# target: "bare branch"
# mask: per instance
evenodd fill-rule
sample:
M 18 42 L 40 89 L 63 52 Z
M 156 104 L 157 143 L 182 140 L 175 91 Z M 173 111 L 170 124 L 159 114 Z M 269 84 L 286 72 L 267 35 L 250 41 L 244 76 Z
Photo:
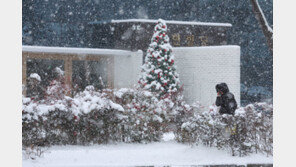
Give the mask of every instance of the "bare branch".
M 258 2 L 258 0 L 251 0 L 251 2 L 253 10 L 255 17 L 259 23 L 260 26 L 267 41 L 268 46 L 271 52 L 272 55 L 273 51 L 273 31 L 271 27 L 269 25 L 260 6 Z

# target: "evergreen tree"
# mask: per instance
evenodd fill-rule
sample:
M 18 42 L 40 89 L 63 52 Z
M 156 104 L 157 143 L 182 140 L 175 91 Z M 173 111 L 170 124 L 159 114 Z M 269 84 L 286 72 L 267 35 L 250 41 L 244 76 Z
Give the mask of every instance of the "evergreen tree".
M 174 55 L 172 55 L 172 48 L 169 42 L 169 38 L 167 34 L 167 28 L 166 24 L 163 20 L 159 19 L 154 29 L 154 33 L 151 40 L 151 44 L 150 44 L 145 58 L 145 62 L 142 66 L 142 72 L 139 81 L 140 87 L 150 91 L 159 93 L 160 96 L 163 96 L 165 94 L 175 92 L 179 89 L 180 85 L 179 76 L 176 71 L 174 63 Z

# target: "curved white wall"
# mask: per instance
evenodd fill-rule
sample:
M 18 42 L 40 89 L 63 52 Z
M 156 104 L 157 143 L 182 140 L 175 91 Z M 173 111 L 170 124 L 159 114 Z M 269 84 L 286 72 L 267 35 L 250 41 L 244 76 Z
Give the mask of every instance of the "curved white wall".
M 227 83 L 231 92 L 235 95 L 236 100 L 240 105 L 240 46 L 235 46 L 230 45 L 226 46 L 218 46 L 196 47 L 179 47 L 173 48 L 173 53 L 175 56 L 175 60 L 177 67 L 177 72 L 179 73 L 180 77 L 181 84 L 184 84 L 184 92 L 185 100 L 189 103 L 199 101 L 202 105 L 207 106 L 215 103 L 216 96 L 215 85 L 218 83 L 223 82 Z

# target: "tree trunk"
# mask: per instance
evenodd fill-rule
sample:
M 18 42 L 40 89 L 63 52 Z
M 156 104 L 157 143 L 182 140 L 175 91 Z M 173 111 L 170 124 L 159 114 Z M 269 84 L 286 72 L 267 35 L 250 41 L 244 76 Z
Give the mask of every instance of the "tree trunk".
M 252 5 L 253 10 L 255 17 L 259 23 L 260 26 L 267 41 L 268 46 L 270 50 L 271 54 L 273 54 L 273 31 L 270 26 L 269 26 L 267 21 L 262 10 L 261 9 L 259 5 L 258 0 L 250 0 Z

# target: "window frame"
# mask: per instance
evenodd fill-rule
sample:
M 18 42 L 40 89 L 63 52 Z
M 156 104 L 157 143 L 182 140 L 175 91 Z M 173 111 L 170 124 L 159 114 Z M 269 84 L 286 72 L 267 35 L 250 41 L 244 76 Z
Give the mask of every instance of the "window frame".
M 81 54 L 55 53 L 33 52 L 27 51 L 23 51 L 22 54 L 22 83 L 26 88 L 27 84 L 27 59 L 37 59 L 58 60 L 63 60 L 64 62 L 65 78 L 65 83 L 70 86 L 70 91 L 68 91 L 66 95 L 71 96 L 72 88 L 72 77 L 73 73 L 72 65 L 73 61 L 103 61 L 101 60 L 108 62 L 107 65 L 107 88 L 110 89 L 114 88 L 114 55 L 92 54 Z M 23 89 L 23 95 L 26 96 L 26 91 L 27 90 Z

